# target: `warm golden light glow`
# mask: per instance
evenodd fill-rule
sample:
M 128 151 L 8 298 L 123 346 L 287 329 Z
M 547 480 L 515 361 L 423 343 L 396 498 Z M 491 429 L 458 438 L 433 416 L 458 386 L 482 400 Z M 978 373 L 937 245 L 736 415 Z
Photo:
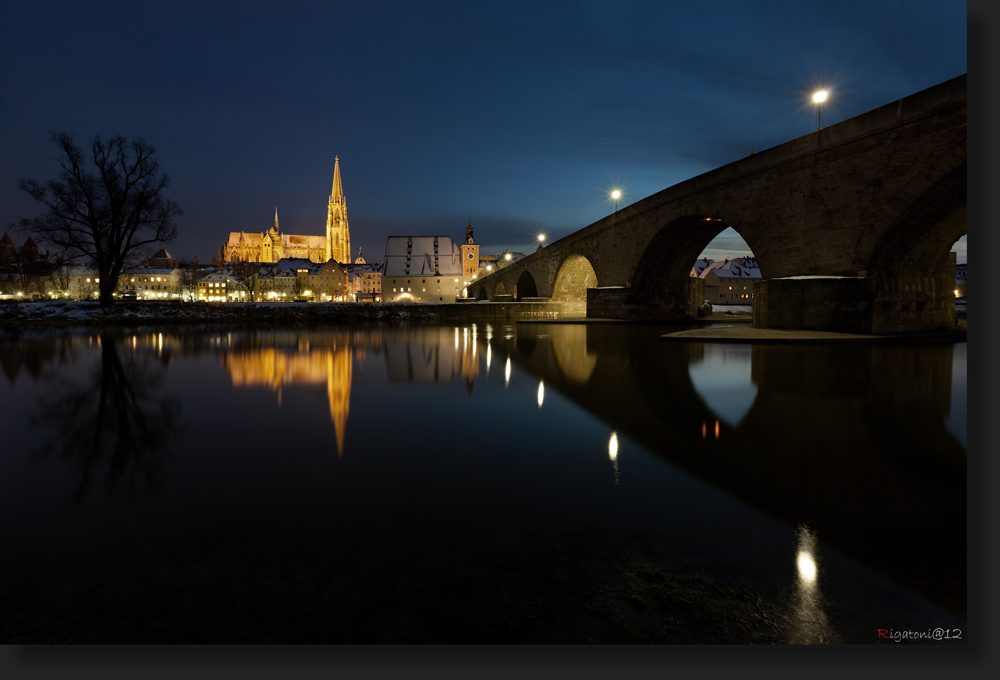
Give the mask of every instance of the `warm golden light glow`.
M 505 386 L 506 388 L 509 384 L 511 373 L 511 362 L 508 356 L 505 367 Z
M 537 396 L 538 407 L 541 408 L 543 404 L 544 398 L 544 381 L 540 380 L 538 389 Z
M 959 289 L 955 289 L 954 293 L 955 295 L 955 297 L 960 297 L 960 293 Z
M 827 100 L 827 91 L 823 90 L 824 91 L 819 91 L 813 94 L 813 101 L 816 103 L 821 103 Z
M 715 420 L 715 427 L 714 431 L 715 437 L 717 440 L 719 437 L 720 429 L 719 420 Z
M 609 440 L 608 449 L 609 457 L 611 461 L 616 461 L 618 454 L 618 440 L 616 432 L 612 432 Z
M 797 566 L 799 574 L 802 580 L 807 583 L 815 582 L 817 575 L 817 569 L 816 564 L 811 554 L 805 551 L 799 551 L 797 558 Z
M 538 235 L 538 239 L 540 242 L 544 242 L 546 237 L 545 236 L 544 234 L 540 234 Z
M 611 195 L 614 200 L 618 200 L 620 198 L 621 194 L 620 190 L 615 189 L 617 190 L 612 191 Z
M 512 255 L 509 253 L 507 253 L 505 257 L 505 259 L 509 261 L 510 260 L 512 259 Z

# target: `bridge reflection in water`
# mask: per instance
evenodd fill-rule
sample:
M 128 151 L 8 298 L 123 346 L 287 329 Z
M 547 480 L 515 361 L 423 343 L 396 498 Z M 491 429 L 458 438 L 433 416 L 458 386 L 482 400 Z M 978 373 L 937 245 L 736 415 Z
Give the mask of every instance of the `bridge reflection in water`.
M 602 420 L 616 433 L 610 453 L 617 479 L 618 437 L 625 435 L 676 466 L 793 527 L 800 527 L 800 601 L 802 614 L 821 638 L 824 624 L 817 610 L 819 586 L 801 560 L 815 566 L 816 538 L 964 617 L 966 602 L 966 448 L 944 427 L 950 410 L 953 345 L 865 344 L 795 345 L 720 345 L 659 341 L 661 330 L 653 326 L 541 324 L 519 324 L 493 336 L 493 355 L 511 361 Z

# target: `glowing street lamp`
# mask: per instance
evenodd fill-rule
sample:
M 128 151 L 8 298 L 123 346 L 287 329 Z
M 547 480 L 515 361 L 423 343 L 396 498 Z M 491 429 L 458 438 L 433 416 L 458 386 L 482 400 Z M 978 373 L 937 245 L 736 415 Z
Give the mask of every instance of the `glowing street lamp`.
M 818 110 L 818 126 L 817 130 L 821 129 L 821 110 L 822 104 L 827 98 L 828 93 L 824 89 L 813 94 L 813 102 L 817 104 Z
M 616 189 L 611 192 L 611 197 L 615 202 L 615 212 L 617 212 L 617 204 L 618 200 L 621 196 L 621 190 Z
M 539 242 L 538 249 L 536 250 L 540 250 L 543 246 L 546 239 L 545 234 L 541 233 L 539 234 L 538 234 L 537 238 Z

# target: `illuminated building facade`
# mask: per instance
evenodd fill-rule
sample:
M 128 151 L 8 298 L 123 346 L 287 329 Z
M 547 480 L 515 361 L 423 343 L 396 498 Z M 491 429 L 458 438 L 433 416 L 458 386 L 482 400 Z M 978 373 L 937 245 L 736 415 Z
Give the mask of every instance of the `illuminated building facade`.
M 392 236 L 387 239 L 386 251 L 382 271 L 382 299 L 386 302 L 454 302 L 457 298 L 466 296 L 466 288 L 472 276 L 466 278 L 465 260 L 467 253 L 462 249 L 475 244 L 464 244 L 460 246 L 449 236 Z M 476 267 L 474 271 L 478 272 L 478 250 L 476 250 Z
M 276 207 L 274 226 L 265 233 L 231 232 L 221 249 L 221 262 L 252 262 L 275 263 L 284 258 L 300 258 L 321 264 L 332 260 L 345 264 L 350 263 L 350 237 L 346 205 L 339 166 L 339 158 L 335 158 L 335 165 L 332 191 L 328 201 L 328 210 L 325 234 L 321 236 L 281 234 Z

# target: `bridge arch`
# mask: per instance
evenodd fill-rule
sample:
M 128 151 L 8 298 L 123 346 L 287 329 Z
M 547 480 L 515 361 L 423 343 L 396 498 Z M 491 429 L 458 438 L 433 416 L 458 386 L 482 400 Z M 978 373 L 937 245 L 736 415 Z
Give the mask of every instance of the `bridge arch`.
M 489 299 L 485 285 L 477 286 L 477 292 L 474 292 L 474 297 L 482 301 Z
M 940 268 L 955 241 L 967 233 L 967 163 L 963 162 L 942 177 L 916 199 L 886 230 L 874 247 L 865 268 L 872 273 L 899 272 L 909 270 L 931 272 Z
M 563 303 L 562 316 L 586 316 L 587 306 L 587 289 L 598 287 L 598 280 L 595 271 L 589 259 L 579 254 L 570 254 L 563 261 L 559 268 L 555 278 L 552 295 L 552 301 Z
M 533 275 L 526 268 L 520 275 L 517 281 L 516 287 L 517 295 L 517 299 L 522 299 L 526 297 L 538 297 L 537 287 Z
M 502 280 L 497 282 L 494 288 L 494 297 L 498 295 L 506 295 L 507 293 L 506 288 Z
M 704 292 L 690 276 L 692 265 L 709 244 L 726 228 L 733 228 L 745 241 L 756 258 L 757 250 L 754 246 L 756 228 L 752 225 L 740 224 L 720 217 L 718 213 L 701 213 L 694 215 L 687 215 L 673 220 L 660 229 L 650 241 L 639 260 L 633 277 L 632 288 L 637 303 L 647 308 L 647 313 L 652 317 L 673 317 L 687 313 L 693 315 L 704 298 Z M 766 263 L 758 260 L 762 276 L 766 277 Z

